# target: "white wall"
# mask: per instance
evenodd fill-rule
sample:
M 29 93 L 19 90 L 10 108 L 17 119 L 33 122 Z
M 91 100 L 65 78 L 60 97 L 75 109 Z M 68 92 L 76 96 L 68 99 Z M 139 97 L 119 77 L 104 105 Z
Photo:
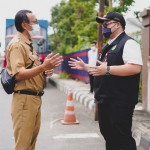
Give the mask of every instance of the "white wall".
M 141 22 L 140 22 L 135 18 L 128 18 L 127 17 L 126 22 L 125 32 L 130 35 L 130 34 L 134 33 L 138 31 L 141 31 L 142 29 L 142 27 Z

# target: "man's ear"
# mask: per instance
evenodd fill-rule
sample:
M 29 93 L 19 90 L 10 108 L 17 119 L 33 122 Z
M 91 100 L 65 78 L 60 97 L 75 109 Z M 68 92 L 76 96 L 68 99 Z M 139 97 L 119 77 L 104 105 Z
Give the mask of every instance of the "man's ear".
M 118 28 L 121 27 L 122 29 L 122 26 L 120 22 L 118 22 Z
M 23 21 L 21 25 L 24 30 L 26 29 L 26 27 L 25 22 L 24 24 Z

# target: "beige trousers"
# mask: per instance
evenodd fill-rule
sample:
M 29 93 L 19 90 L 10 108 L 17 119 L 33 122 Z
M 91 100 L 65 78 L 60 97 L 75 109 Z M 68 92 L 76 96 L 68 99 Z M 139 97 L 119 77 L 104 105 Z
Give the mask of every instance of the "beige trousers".
M 36 142 L 40 127 L 41 119 L 41 112 L 40 107 L 41 109 L 41 98 L 42 97 L 23 94 L 14 93 L 13 96 L 13 98 L 11 106 L 11 112 L 13 125 L 15 142 L 15 149 L 13 150 L 35 150 L 35 146 Z

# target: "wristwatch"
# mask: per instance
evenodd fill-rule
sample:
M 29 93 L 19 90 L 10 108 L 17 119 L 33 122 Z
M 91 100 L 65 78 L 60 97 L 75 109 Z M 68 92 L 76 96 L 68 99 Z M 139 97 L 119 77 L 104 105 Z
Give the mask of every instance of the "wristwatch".
M 106 74 L 104 75 L 110 75 L 110 66 L 107 66 Z

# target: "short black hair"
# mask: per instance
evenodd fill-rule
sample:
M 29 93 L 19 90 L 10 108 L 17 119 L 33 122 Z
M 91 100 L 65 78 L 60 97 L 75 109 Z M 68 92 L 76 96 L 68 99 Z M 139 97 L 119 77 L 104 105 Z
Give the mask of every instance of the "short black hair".
M 27 13 L 32 13 L 32 11 L 28 10 L 20 10 L 20 12 L 19 10 L 15 16 L 15 26 L 17 30 L 17 31 L 22 32 L 25 30 L 22 28 L 22 23 L 24 22 L 29 23 L 29 20 L 27 16 Z
M 94 41 L 92 42 L 91 43 L 91 44 L 95 44 L 96 46 L 96 42 Z

